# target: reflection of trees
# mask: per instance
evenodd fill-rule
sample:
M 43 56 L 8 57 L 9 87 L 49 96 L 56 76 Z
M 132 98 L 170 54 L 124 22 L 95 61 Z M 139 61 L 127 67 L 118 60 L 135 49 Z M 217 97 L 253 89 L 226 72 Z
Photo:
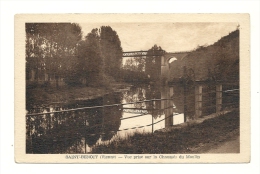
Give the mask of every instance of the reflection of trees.
M 161 101 L 154 101 L 152 102 L 148 102 L 147 101 L 146 106 L 148 113 L 152 115 L 155 119 L 161 116 L 163 111 L 159 109 L 161 109 Z M 155 86 L 148 86 L 148 88 L 146 90 L 146 98 L 147 100 L 156 99 L 160 99 L 161 97 L 161 93 L 159 88 Z
M 212 113 L 215 113 L 216 111 L 216 106 L 215 108 L 216 104 L 216 87 L 214 83 L 212 84 L 208 83 L 210 84 L 208 84 L 204 86 L 203 85 L 202 91 L 203 95 L 202 93 L 202 107 L 203 105 L 202 110 L 202 115 L 208 115 Z
M 173 98 L 174 104 L 176 108 L 175 111 L 179 113 L 184 113 L 184 89 L 183 85 L 174 85 L 173 87 L 174 91 Z M 189 101 L 188 99 L 187 101 Z
M 123 94 L 125 95 L 123 96 L 126 102 L 128 103 L 132 102 L 136 102 L 145 100 L 145 89 L 143 87 L 139 87 L 133 86 L 130 90 Z M 135 103 L 132 105 L 136 108 L 141 108 L 145 107 L 145 104 L 143 103 Z
M 102 109 L 89 109 L 88 112 L 86 122 L 87 125 L 85 135 L 85 140 L 88 145 L 91 146 L 95 145 L 98 140 L 100 137 L 101 130 L 102 124 Z
M 73 145 L 76 140 L 80 138 L 82 131 L 84 131 L 84 117 L 82 117 L 82 112 L 61 112 L 63 113 L 48 114 L 41 116 L 32 117 L 28 120 L 27 124 L 30 128 L 27 132 L 27 139 L 30 140 L 28 136 L 30 136 L 31 140 L 28 144 L 27 152 L 30 153 L 30 151 L 33 153 L 60 153 L 69 147 Z
M 161 93 L 159 88 L 154 86 L 150 86 L 151 85 L 147 86 L 139 87 L 134 86 L 128 91 L 124 93 L 123 97 L 127 103 L 132 102 L 136 102 L 146 100 L 157 99 L 161 98 Z M 153 115 L 154 118 L 156 118 L 162 114 L 161 107 L 161 102 L 159 101 L 153 101 L 149 102 L 137 103 L 133 104 L 134 108 L 140 108 L 138 109 L 145 108 L 146 108 L 149 114 Z
M 122 116 L 122 105 L 118 105 L 120 106 L 107 107 L 103 109 L 103 126 L 102 130 L 104 134 L 103 133 L 102 140 L 104 141 L 109 140 L 115 135 L 121 124 L 121 120 L 120 119 Z M 103 103 L 103 105 L 107 105 L 117 103 L 121 103 L 121 97 L 115 97 L 115 95 L 108 95 L 104 98 Z
M 185 84 L 177 84 L 173 86 L 174 92 L 173 96 L 173 100 L 175 107 L 174 112 L 183 113 L 184 113 L 184 110 L 186 110 L 185 113 L 186 117 L 191 118 L 194 116 L 195 108 L 195 95 L 194 90 L 195 92 L 195 87 L 192 81 L 187 81 L 185 86 L 183 85 Z M 184 94 L 186 97 L 186 108 L 184 108 Z
M 26 147 L 27 153 L 84 153 L 84 144 L 81 139 L 84 139 L 86 144 L 91 147 L 96 144 L 102 134 L 102 140 L 107 140 L 111 139 L 119 128 L 121 123 L 120 119 L 122 115 L 122 106 L 118 106 L 114 107 L 110 107 L 81 110 L 70 112 L 64 112 L 31 117 L 27 117 L 26 124 L 26 138 L 27 142 Z M 92 105 L 105 105 L 109 104 L 120 103 L 120 96 L 114 95 L 108 95 L 103 98 L 98 99 L 92 101 Z

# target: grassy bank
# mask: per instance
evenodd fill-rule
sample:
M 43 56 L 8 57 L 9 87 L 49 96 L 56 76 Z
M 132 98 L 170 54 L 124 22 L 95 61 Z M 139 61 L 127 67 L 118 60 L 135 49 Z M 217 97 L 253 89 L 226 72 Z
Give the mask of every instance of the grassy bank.
M 167 132 L 146 133 L 146 134 L 137 133 L 130 137 L 130 136 L 126 139 L 118 139 L 106 145 L 99 145 L 93 148 L 92 153 L 130 154 L 149 154 L 172 153 L 196 153 L 198 152 L 203 153 L 202 148 L 206 150 L 217 145 L 221 143 L 229 140 L 235 137 L 239 136 L 239 111 L 233 111 L 221 116 L 206 120 L 199 124 L 192 124 L 187 126 L 180 129 L 174 129 Z
M 26 90 L 26 102 L 27 108 L 33 107 L 36 106 L 48 106 L 48 105 L 56 103 L 65 104 L 73 102 L 77 100 L 88 100 L 97 98 L 109 93 L 110 93 L 119 89 L 125 88 L 128 84 L 114 82 L 109 85 L 105 86 L 78 86 L 72 87 L 68 86 L 60 87 L 59 89 L 52 87 L 47 88 L 45 87 L 28 87 Z

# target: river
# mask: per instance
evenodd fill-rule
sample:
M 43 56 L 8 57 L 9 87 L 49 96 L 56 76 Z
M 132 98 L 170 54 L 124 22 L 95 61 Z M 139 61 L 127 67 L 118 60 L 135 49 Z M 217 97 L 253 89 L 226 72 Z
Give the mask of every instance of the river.
M 165 128 L 165 114 L 169 108 L 173 111 L 174 117 L 172 124 L 184 123 L 183 104 L 183 88 L 179 87 L 174 87 L 174 92 L 172 97 L 169 97 L 168 92 L 170 91 L 169 87 L 158 87 L 150 85 L 144 85 L 142 86 L 132 86 L 131 88 L 112 93 L 96 99 L 84 101 L 77 101 L 77 102 L 60 106 L 56 105 L 52 105 L 48 107 L 40 108 L 32 108 L 27 110 L 27 114 L 40 113 L 47 113 L 42 115 L 36 115 L 26 116 L 26 153 L 43 154 L 59 154 L 82 153 L 91 153 L 91 149 L 96 145 L 109 142 L 119 138 L 126 138 L 136 132 L 144 133 L 147 132 L 153 132 L 159 129 Z M 92 106 L 106 106 L 104 107 L 97 107 L 85 109 L 74 109 L 77 108 L 90 107 Z M 68 112 L 49 113 L 55 111 L 63 111 L 68 109 Z M 171 102 L 169 105 L 169 100 L 153 100 L 156 99 L 166 99 L 171 98 Z

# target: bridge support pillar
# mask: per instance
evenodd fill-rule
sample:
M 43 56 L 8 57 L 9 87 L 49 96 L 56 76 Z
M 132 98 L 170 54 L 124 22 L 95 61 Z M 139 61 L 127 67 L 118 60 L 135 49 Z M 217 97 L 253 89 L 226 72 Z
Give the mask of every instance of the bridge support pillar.
M 161 83 L 164 83 L 162 84 L 167 85 L 168 80 L 169 76 L 169 66 L 165 61 L 165 57 L 163 56 L 161 56 L 161 73 L 160 77 Z

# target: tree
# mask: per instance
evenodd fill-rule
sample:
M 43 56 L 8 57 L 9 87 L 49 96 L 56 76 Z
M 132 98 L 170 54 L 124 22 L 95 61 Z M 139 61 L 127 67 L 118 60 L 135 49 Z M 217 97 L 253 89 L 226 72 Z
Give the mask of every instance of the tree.
M 74 66 L 70 63 L 75 62 L 75 57 L 77 44 L 79 40 L 81 40 L 82 35 L 81 28 L 78 24 L 72 23 L 26 23 L 26 49 L 27 73 L 33 66 L 37 70 L 48 74 L 48 81 L 52 75 L 57 81 L 60 76 L 65 76 L 70 73 Z
M 114 77 L 115 78 L 119 78 L 122 61 L 122 52 L 121 43 L 119 38 L 116 32 L 109 26 L 103 26 L 99 29 L 95 28 L 86 36 L 84 40 L 79 42 L 78 47 L 78 59 L 77 74 L 82 78 L 86 78 L 88 84 L 95 81 L 97 79 L 102 80 L 108 76 Z
M 145 72 L 148 77 L 153 81 L 155 81 L 159 80 L 160 76 L 161 66 L 161 57 L 165 52 L 160 46 L 154 45 L 150 50 L 149 48 L 145 61 Z
M 122 65 L 122 50 L 121 43 L 119 37 L 115 31 L 109 26 L 102 26 L 99 31 L 100 37 L 100 41 L 101 49 L 103 60 L 103 65 L 104 73 L 106 73 L 106 74 L 116 78 L 119 78 L 121 65 Z
M 98 29 L 94 29 L 84 38 L 86 39 L 78 43 L 78 65 L 76 69 L 77 69 L 77 77 L 80 78 L 86 78 L 88 82 L 90 82 L 97 78 L 97 77 L 101 72 L 102 74 L 102 69 L 103 61 L 99 39 Z
M 124 69 L 132 71 L 138 71 L 138 62 L 134 59 L 136 58 L 129 58 L 131 59 L 127 59 L 123 67 Z
M 44 43 L 44 39 L 42 38 L 41 33 L 39 30 L 39 25 L 31 23 L 27 23 L 26 26 L 26 79 L 29 80 L 29 74 L 31 71 L 33 75 L 35 72 L 35 77 L 30 77 L 37 80 L 38 80 L 39 76 L 39 73 L 42 68 L 44 53 L 43 54 L 44 51 L 42 47 L 41 47 Z

